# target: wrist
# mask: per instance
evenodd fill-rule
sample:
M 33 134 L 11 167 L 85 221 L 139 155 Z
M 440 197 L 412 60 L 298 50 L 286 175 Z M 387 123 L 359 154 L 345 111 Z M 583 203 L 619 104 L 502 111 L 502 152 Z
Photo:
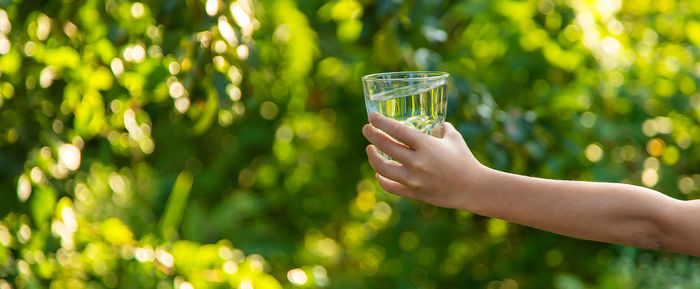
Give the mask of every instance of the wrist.
M 504 174 L 498 171 L 481 164 L 479 164 L 468 172 L 466 172 L 467 176 L 464 178 L 468 182 L 462 187 L 464 188 L 460 194 L 464 196 L 459 209 L 460 209 L 483 215 L 488 211 L 489 204 L 493 203 L 491 199 L 493 198 L 493 192 L 494 186 L 497 186 L 503 182 Z

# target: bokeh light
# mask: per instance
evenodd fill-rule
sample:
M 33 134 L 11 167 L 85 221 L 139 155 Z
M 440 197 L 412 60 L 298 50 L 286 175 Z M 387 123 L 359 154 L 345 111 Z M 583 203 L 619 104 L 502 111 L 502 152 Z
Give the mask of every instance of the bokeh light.
M 296 268 L 298 269 L 294 269 L 290 270 L 287 274 L 287 277 L 290 282 L 295 285 L 302 285 L 306 283 L 308 279 L 306 274 L 303 270 Z

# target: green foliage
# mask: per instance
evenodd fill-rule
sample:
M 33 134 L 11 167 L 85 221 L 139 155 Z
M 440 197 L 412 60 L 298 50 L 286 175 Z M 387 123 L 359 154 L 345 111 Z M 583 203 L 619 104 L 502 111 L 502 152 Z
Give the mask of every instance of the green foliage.
M 0 1 L 0 186 L 3 190 L 0 205 L 0 288 L 496 288 L 698 288 L 698 259 L 566 238 L 463 212 L 438 208 L 386 194 L 379 188 L 366 161 L 360 128 L 367 121 L 359 77 L 374 72 L 406 70 L 439 70 L 451 73 L 448 118 L 462 133 L 479 160 L 497 169 L 540 177 L 623 182 L 648 186 L 680 199 L 700 197 L 700 95 L 697 91 L 700 5 L 694 1 L 430 1 L 232 1 L 206 0 L 132 2 L 120 0 L 58 1 Z

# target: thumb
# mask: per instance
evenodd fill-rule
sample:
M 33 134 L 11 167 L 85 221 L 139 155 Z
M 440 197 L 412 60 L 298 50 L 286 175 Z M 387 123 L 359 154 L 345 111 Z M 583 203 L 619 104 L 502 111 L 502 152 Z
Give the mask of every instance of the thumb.
M 452 141 L 459 141 L 464 142 L 464 140 L 462 136 L 455 128 L 451 123 L 447 122 L 444 123 L 443 133 L 443 137 L 448 139 Z

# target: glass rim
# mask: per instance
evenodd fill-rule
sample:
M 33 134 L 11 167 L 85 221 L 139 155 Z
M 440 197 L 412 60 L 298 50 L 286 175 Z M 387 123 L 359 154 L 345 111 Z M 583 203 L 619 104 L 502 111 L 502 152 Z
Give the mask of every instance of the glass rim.
M 449 77 L 449 73 L 440 71 L 400 71 L 396 72 L 388 72 L 376 73 L 363 76 L 362 79 L 364 81 L 415 81 L 419 80 L 421 81 L 430 80 L 437 80 Z M 391 76 L 400 75 L 409 75 L 412 74 L 424 74 L 427 76 L 415 77 L 395 78 L 391 78 Z M 390 78 L 380 78 L 384 76 L 390 76 Z

